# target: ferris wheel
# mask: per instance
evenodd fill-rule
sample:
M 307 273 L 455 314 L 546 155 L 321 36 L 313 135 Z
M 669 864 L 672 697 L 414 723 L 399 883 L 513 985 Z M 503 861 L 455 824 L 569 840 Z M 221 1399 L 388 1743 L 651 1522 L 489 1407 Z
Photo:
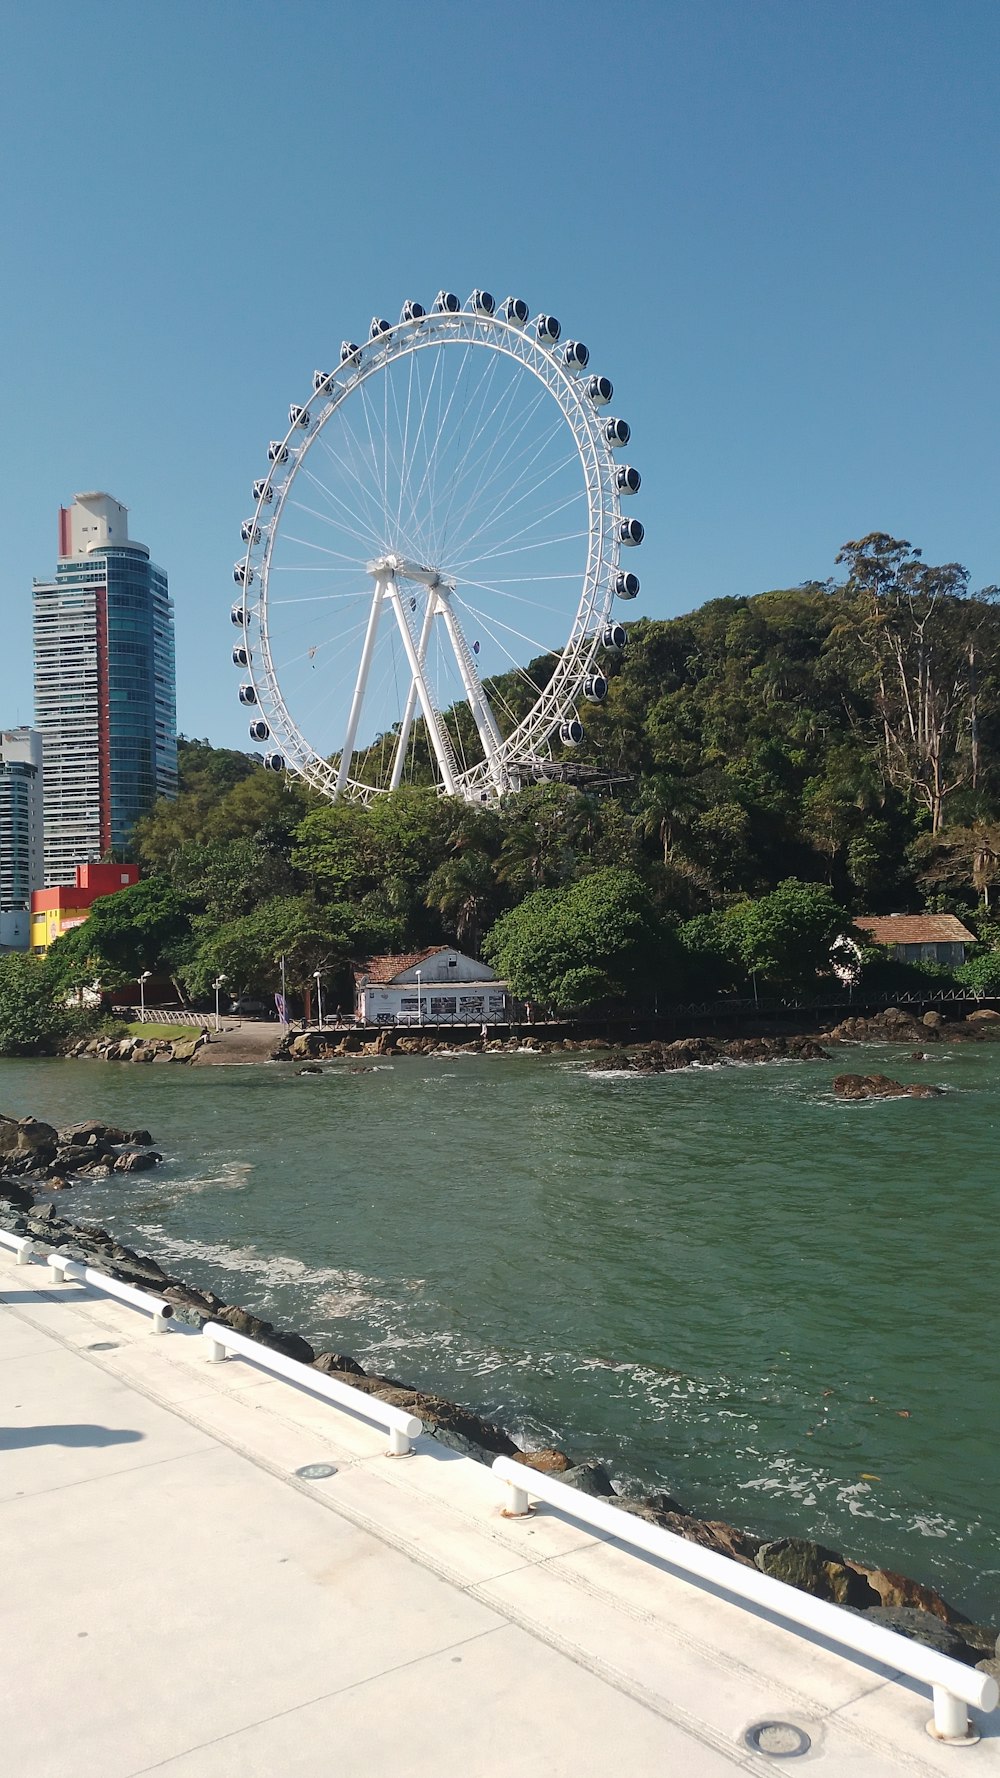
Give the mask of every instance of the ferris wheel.
M 232 650 L 253 742 L 267 745 L 266 767 L 295 772 L 323 795 L 367 801 L 407 783 L 432 783 L 443 793 L 486 804 L 551 773 L 552 756 L 583 741 L 582 709 L 607 695 L 602 652 L 623 648 L 627 632 L 614 618 L 615 600 L 634 600 L 640 581 L 620 561 L 643 540 L 643 524 L 622 514 L 622 501 L 639 490 L 640 474 L 620 458 L 631 434 L 627 422 L 611 415 L 612 383 L 590 372 L 587 346 L 563 338 L 559 321 L 510 296 L 500 304 L 479 288 L 465 302 L 442 290 L 429 310 L 408 300 L 397 324 L 375 316 L 364 344 L 344 341 L 336 370 L 315 372 L 307 399 L 289 408 L 287 430 L 269 444 L 267 472 L 253 483 L 254 512 L 242 524 L 243 553 L 233 570 L 240 593 L 230 615 L 241 634 Z

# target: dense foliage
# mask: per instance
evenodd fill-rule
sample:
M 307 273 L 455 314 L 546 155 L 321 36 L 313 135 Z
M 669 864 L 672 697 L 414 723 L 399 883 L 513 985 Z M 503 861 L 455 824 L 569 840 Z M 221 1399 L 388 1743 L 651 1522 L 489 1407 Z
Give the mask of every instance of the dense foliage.
M 569 1009 L 625 1000 L 637 1004 L 759 987 L 803 991 L 828 969 L 830 944 L 856 914 L 933 908 L 981 921 L 988 948 L 966 965 L 969 983 L 998 981 L 988 914 L 1000 879 L 1000 617 L 993 587 L 972 595 L 961 566 L 929 567 L 909 545 L 878 533 L 844 546 L 845 580 L 710 602 L 684 618 L 632 623 L 624 652 L 606 657 L 609 697 L 586 711 L 586 742 L 566 759 L 605 777 L 602 789 L 535 783 L 494 810 L 441 800 L 429 786 L 425 738 L 416 724 L 409 782 L 370 809 L 319 802 L 297 781 L 265 772 L 250 756 L 182 740 L 178 800 L 157 804 L 133 836 L 145 881 L 105 903 L 53 953 L 67 980 L 116 979 L 145 967 L 170 974 L 197 999 L 222 972 L 233 990 L 274 990 L 283 956 L 289 987 L 301 991 L 316 969 L 343 998 L 351 959 L 443 941 L 490 957 L 528 999 Z M 514 720 L 531 687 L 513 675 L 503 694 Z M 457 735 L 468 713 L 447 713 Z
M 84 1035 L 95 1023 L 92 1015 L 67 1005 L 60 974 L 46 961 L 25 953 L 0 954 L 0 1057 L 53 1054 L 72 1037 Z

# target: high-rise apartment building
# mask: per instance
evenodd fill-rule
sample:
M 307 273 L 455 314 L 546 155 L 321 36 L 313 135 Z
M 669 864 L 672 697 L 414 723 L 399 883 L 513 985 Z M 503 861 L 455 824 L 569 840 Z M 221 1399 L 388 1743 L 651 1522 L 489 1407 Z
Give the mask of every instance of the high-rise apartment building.
M 0 950 L 28 949 L 29 939 L 31 894 L 41 887 L 43 878 L 42 828 L 42 741 L 38 732 L 26 726 L 0 731 Z
M 54 580 L 34 583 L 34 665 L 36 725 L 44 741 L 44 879 L 47 886 L 72 880 L 76 867 L 126 845 L 132 825 L 157 797 L 176 795 L 177 769 L 173 614 L 165 573 L 151 562 L 149 549 L 129 537 L 127 509 L 106 493 L 76 494 L 72 506 L 60 509 L 58 559 Z

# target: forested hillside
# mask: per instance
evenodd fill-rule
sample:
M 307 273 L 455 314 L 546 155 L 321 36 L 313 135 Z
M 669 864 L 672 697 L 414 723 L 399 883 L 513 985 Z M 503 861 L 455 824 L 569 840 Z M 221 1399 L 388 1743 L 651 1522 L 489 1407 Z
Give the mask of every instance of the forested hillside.
M 531 926 L 543 996 L 582 1006 L 656 987 L 662 994 L 740 987 L 752 972 L 781 985 L 823 968 L 830 938 L 854 913 L 935 908 L 978 919 L 986 946 L 993 940 L 989 908 L 1000 873 L 1000 617 L 993 587 L 972 594 L 960 565 L 928 566 L 909 545 L 877 533 L 843 549 L 844 580 L 715 601 L 680 619 L 631 623 L 625 650 L 607 656 L 608 699 L 585 709 L 585 742 L 568 760 L 599 769 L 612 781 L 604 791 L 535 783 L 494 810 L 456 805 L 423 786 L 418 745 L 413 782 L 369 809 L 319 802 L 295 780 L 267 773 L 249 756 L 182 740 L 179 799 L 157 805 L 133 836 L 145 881 L 99 906 L 86 926 L 57 946 L 65 970 L 169 968 L 190 994 L 202 997 L 220 970 L 238 988 L 274 988 L 279 956 L 295 986 L 372 951 L 452 941 L 506 963 Z

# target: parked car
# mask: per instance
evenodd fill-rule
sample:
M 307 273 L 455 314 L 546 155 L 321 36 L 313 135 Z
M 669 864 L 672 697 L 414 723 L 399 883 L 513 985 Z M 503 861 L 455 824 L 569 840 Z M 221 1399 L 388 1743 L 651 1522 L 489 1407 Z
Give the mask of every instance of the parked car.
M 273 1004 L 252 996 L 239 996 L 230 1001 L 230 1011 L 232 1015 L 248 1017 L 276 1017 L 276 1010 Z

